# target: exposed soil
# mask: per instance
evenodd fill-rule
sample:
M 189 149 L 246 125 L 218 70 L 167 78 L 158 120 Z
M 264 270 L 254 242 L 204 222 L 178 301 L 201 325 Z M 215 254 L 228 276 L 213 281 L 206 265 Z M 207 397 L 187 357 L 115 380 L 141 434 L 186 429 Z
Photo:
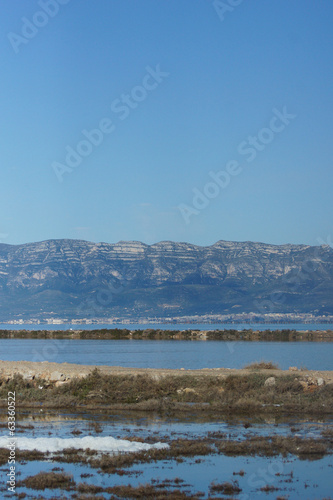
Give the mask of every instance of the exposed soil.
M 96 369 L 102 374 L 109 375 L 135 376 L 140 375 L 148 376 L 155 380 L 160 380 L 168 376 L 179 377 L 185 375 L 199 377 L 216 377 L 222 379 L 234 374 L 238 376 L 252 374 L 256 366 L 251 366 L 248 368 L 237 369 L 221 368 L 206 368 L 194 370 L 188 369 L 165 369 L 143 368 L 137 368 L 109 366 L 82 365 L 66 363 L 19 361 L 4 361 L 0 360 L 0 377 L 12 377 L 15 373 L 38 378 L 43 378 L 47 379 L 51 373 L 56 372 L 64 375 L 64 379 L 80 378 L 86 376 Z M 269 366 L 268 369 L 262 369 L 259 364 L 258 370 L 263 374 L 267 373 L 267 376 L 290 376 L 291 374 L 300 375 L 304 378 L 308 377 L 312 377 L 322 378 L 326 384 L 333 383 L 333 371 L 306 370 L 294 368 L 293 370 L 282 370 Z

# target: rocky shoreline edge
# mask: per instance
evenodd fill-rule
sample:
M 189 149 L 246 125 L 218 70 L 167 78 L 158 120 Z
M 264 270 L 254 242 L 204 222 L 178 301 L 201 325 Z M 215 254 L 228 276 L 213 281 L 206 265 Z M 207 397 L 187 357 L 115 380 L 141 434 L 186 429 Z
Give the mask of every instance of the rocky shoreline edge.
M 175 377 L 191 376 L 196 378 L 209 377 L 224 379 L 230 376 L 242 376 L 251 375 L 255 372 L 265 375 L 269 378 L 280 377 L 289 377 L 294 374 L 302 381 L 319 387 L 324 385 L 333 383 L 333 371 L 303 370 L 296 367 L 291 367 L 287 370 L 283 370 L 274 368 L 260 368 L 260 363 L 249 368 L 233 369 L 219 367 L 221 368 L 186 369 L 182 368 L 176 369 L 133 368 L 127 367 L 87 365 L 49 362 L 45 361 L 40 362 L 22 361 L 6 361 L 0 360 L 0 379 L 8 381 L 12 379 L 16 375 L 21 375 L 25 381 L 32 381 L 35 379 L 42 379 L 54 383 L 57 387 L 69 382 L 75 378 L 81 379 L 86 377 L 96 370 L 103 375 L 110 376 L 147 376 L 153 380 L 158 381 L 170 376 Z

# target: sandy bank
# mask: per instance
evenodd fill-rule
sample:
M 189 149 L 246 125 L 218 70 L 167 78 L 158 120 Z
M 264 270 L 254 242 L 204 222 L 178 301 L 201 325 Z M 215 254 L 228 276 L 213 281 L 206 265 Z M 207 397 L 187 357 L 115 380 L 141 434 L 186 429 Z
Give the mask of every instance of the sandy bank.
M 26 379 L 41 378 L 54 381 L 68 381 L 75 377 L 81 378 L 86 376 L 96 368 L 102 373 L 106 375 L 148 375 L 157 380 L 167 376 L 180 376 L 189 375 L 197 377 L 210 377 L 225 378 L 230 375 L 246 375 L 254 372 L 250 369 L 207 368 L 197 370 L 137 368 L 110 366 L 84 365 L 65 363 L 18 361 L 0 361 L 0 378 L 12 378 L 15 373 L 21 374 Z M 265 370 L 259 370 L 259 372 L 267 374 L 267 376 L 285 376 L 293 374 L 299 375 L 303 378 L 311 378 L 315 379 L 322 378 L 326 384 L 333 383 L 333 371 L 303 370 L 292 369 L 286 370 L 277 370 L 273 369 Z

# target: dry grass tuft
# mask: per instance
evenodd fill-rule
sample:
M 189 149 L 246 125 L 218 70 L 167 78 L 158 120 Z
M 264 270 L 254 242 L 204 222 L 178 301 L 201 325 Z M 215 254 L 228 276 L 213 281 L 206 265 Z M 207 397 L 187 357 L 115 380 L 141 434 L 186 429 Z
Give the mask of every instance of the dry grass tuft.
M 286 456 L 289 454 L 297 455 L 300 459 L 305 459 L 314 460 L 319 459 L 332 451 L 332 444 L 324 439 L 304 439 L 299 437 L 277 436 L 264 437 L 258 436 L 254 436 L 242 441 L 225 440 L 217 444 L 219 451 L 225 455 L 234 456 L 240 455 L 247 456 L 275 456 L 279 454 Z
M 232 483 L 230 482 L 216 483 L 212 482 L 209 488 L 210 493 L 222 493 L 228 495 L 232 495 L 240 493 L 242 490 L 239 486 L 238 481 L 232 481 Z
M 118 498 L 131 499 L 154 500 L 162 500 L 166 499 L 171 500 L 186 500 L 190 499 L 195 500 L 199 500 L 203 495 L 202 493 L 190 494 L 184 491 L 176 490 L 165 490 L 163 483 L 160 485 L 156 485 L 146 484 L 135 487 L 128 485 L 109 487 L 105 489 L 106 492 L 114 495 Z
M 278 370 L 279 368 L 279 366 L 271 361 L 266 361 L 262 360 L 262 361 L 249 364 L 243 367 L 246 369 L 257 370 L 265 369 L 268 370 Z
M 75 489 L 75 483 L 73 480 L 73 476 L 65 473 L 45 472 L 41 472 L 33 476 L 30 476 L 23 480 L 17 483 L 17 487 L 24 486 L 36 490 L 55 489 L 59 488 L 65 490 L 70 490 Z

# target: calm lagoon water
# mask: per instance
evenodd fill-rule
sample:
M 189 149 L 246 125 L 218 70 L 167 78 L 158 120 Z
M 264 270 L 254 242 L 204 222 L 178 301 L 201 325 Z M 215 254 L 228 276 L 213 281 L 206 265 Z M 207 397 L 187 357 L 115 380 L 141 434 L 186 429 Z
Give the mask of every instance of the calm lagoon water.
M 331 493 L 331 485 L 332 455 L 316 460 L 301 460 L 296 456 L 254 457 L 230 457 L 214 453 L 207 456 L 185 458 L 180 464 L 174 460 L 165 460 L 147 464 L 136 464 L 128 468 L 130 475 L 122 476 L 98 472 L 85 464 L 72 464 L 46 461 L 25 462 L 18 464 L 19 480 L 42 471 L 50 471 L 55 467 L 62 467 L 64 472 L 72 474 L 76 482 L 104 486 L 131 484 L 135 486 L 156 480 L 173 480 L 177 477 L 183 480 L 177 487 L 183 490 L 202 491 L 208 497 L 210 483 L 238 480 L 242 493 L 236 497 L 242 500 L 257 498 L 272 500 L 285 495 L 289 500 L 302 499 L 328 498 Z M 73 433 L 81 432 L 80 437 L 90 436 L 91 441 L 112 437 L 116 439 L 126 439 L 134 435 L 145 442 L 151 436 L 165 443 L 173 439 L 194 439 L 207 436 L 207 432 L 223 432 L 228 439 L 242 439 L 255 435 L 270 435 L 275 434 L 288 436 L 319 437 L 323 428 L 331 424 L 331 420 L 318 423 L 299 418 L 289 423 L 286 419 L 243 417 L 241 421 L 227 421 L 222 418 L 211 421 L 197 421 L 194 416 L 181 419 L 166 418 L 156 414 L 143 416 L 132 414 L 127 418 L 122 415 L 102 413 L 69 414 L 53 412 L 25 411 L 18 414 L 17 427 L 18 431 L 17 438 L 21 436 L 36 440 L 36 449 L 40 439 L 73 438 Z M 38 492 L 19 486 L 17 493 L 27 493 L 27 498 L 37 498 Z M 60 490 L 43 490 L 43 498 L 50 498 L 65 493 Z M 274 486 L 278 490 L 266 493 L 259 489 L 267 484 Z M 0 478 L 0 487 L 4 489 L 6 465 Z M 0 413 L 0 420 L 5 423 L 7 416 L 3 409 Z M 243 476 L 233 475 L 241 470 L 245 471 Z M 100 427 L 97 434 L 94 426 L 97 422 Z M 249 428 L 245 429 L 244 423 L 250 424 Z
M 0 359 L 63 362 L 85 364 L 159 368 L 181 368 L 190 369 L 222 367 L 239 368 L 254 361 L 271 360 L 284 369 L 293 366 L 327 370 L 332 370 L 333 342 L 272 342 L 153 340 L 124 340 L 0 339 Z M 100 473 L 86 465 L 46 461 L 25 462 L 18 464 L 19 479 L 58 467 L 73 475 L 75 482 L 104 486 L 131 484 L 135 486 L 155 480 L 173 480 L 178 477 L 185 481 L 178 486 L 183 490 L 202 491 L 208 497 L 210 483 L 237 480 L 242 491 L 237 497 L 242 500 L 257 498 L 275 500 L 279 495 L 290 500 L 302 499 L 329 498 L 332 491 L 331 473 L 333 466 L 332 455 L 313 461 L 299 459 L 295 456 L 259 457 L 228 457 L 223 455 L 213 454 L 208 456 L 185 458 L 181 464 L 172 459 L 150 464 L 137 464 L 128 469 L 131 474 L 122 476 Z M 265 435 L 277 434 L 310 437 L 319 437 L 323 426 L 332 425 L 332 421 L 326 418 L 319 421 L 309 418 L 265 417 L 248 416 L 208 419 L 202 414 L 176 418 L 165 417 L 153 414 L 112 414 L 99 411 L 67 414 L 63 412 L 48 412 L 41 409 L 31 411 L 18 409 L 17 422 L 17 437 L 34 438 L 38 449 L 38 439 L 71 438 L 75 436 L 90 437 L 93 447 L 94 437 L 124 439 L 135 436 L 146 442 L 152 436 L 161 442 L 176 438 L 194 439 L 205 436 L 209 432 L 223 432 L 231 439 L 242 439 L 254 434 Z M 331 329 L 333 325 L 239 325 L 142 325 L 2 325 L 0 328 L 65 330 L 69 328 L 86 329 L 121 327 L 127 328 L 204 329 L 272 329 L 293 328 L 298 330 L 313 329 Z M 44 490 L 43 498 L 63 497 L 64 492 L 60 490 Z M 20 487 L 17 492 L 26 494 L 27 499 L 37 498 L 40 492 Z M 6 465 L 1 467 L 0 488 L 5 492 Z M 260 491 L 267 483 L 279 489 L 267 493 Z M 8 419 L 3 408 L 0 412 L 1 424 Z M 233 475 L 241 470 L 245 471 L 244 476 Z M 100 425 L 100 432 L 96 432 L 95 422 Z
M 145 368 L 193 369 L 208 368 L 240 368 L 249 363 L 264 360 L 274 361 L 283 369 L 287 369 L 291 366 L 304 367 L 315 370 L 333 370 L 333 342 L 257 342 L 235 341 L 197 341 L 175 340 L 129 340 L 59 339 L 0 339 L 0 359 L 14 361 L 41 361 L 64 362 L 89 365 L 102 365 Z
M 162 463 L 146 464 L 138 464 L 128 469 L 131 474 L 122 476 L 102 473 L 98 474 L 88 466 L 71 464 L 59 462 L 27 462 L 21 467 L 19 479 L 22 480 L 41 471 L 50 472 L 56 467 L 61 467 L 65 473 L 73 475 L 74 482 L 106 487 L 113 486 L 130 485 L 134 487 L 151 482 L 169 480 L 173 481 L 177 478 L 181 478 L 184 484 L 177 484 L 177 489 L 189 492 L 203 492 L 205 496 L 200 498 L 207 499 L 209 496 L 209 485 L 212 483 L 233 482 L 236 478 L 242 491 L 238 496 L 222 498 L 234 498 L 240 500 L 252 500 L 256 499 L 273 500 L 280 498 L 291 500 L 309 500 L 330 499 L 332 491 L 331 473 L 332 469 L 332 457 L 326 457 L 315 462 L 309 461 L 302 461 L 294 457 L 287 458 L 277 457 L 229 457 L 221 455 L 213 455 L 199 458 L 199 462 L 195 462 L 195 458 L 185 459 L 181 464 L 174 461 L 166 461 Z M 69 493 L 58 489 L 40 491 L 19 487 L 16 493 L 26 493 L 26 500 L 35 500 L 39 498 L 72 498 L 64 495 Z M 268 484 L 275 487 L 276 491 L 266 492 L 259 490 Z M 110 494 L 100 494 L 99 498 L 110 499 Z M 244 476 L 233 475 L 241 470 L 245 472 Z M 0 484 L 5 492 L 5 486 L 1 480 Z

